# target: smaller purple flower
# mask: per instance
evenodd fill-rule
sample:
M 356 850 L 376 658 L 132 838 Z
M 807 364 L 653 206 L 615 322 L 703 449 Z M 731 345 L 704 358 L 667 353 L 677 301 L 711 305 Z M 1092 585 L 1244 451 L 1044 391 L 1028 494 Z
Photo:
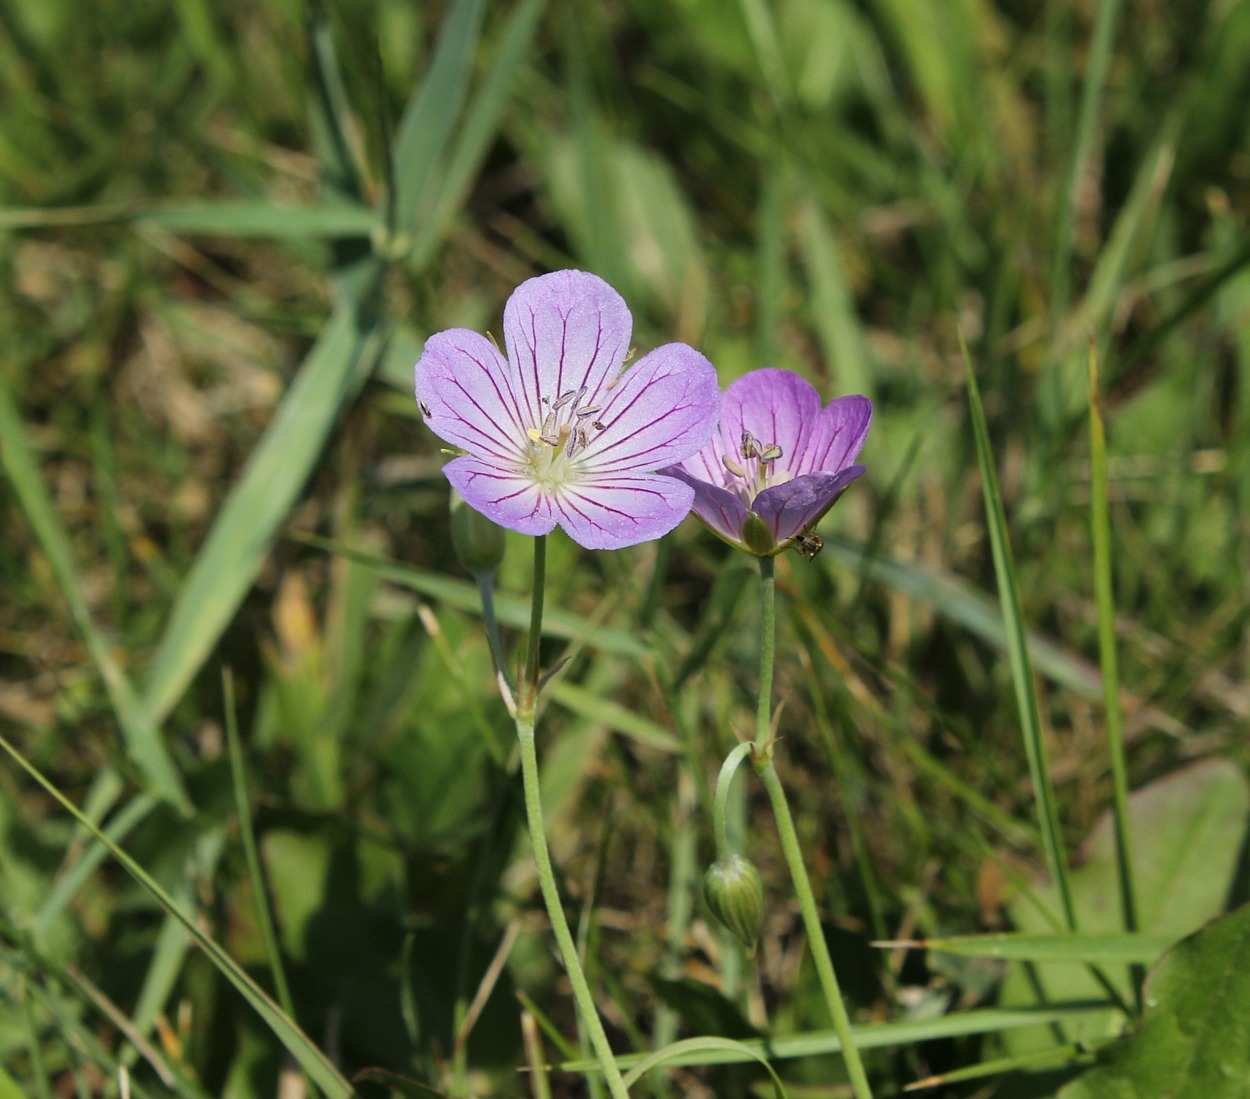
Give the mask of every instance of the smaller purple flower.
M 794 545 L 803 555 L 814 555 L 823 543 L 812 529 L 849 485 L 867 470 L 854 463 L 866 439 L 872 416 L 872 402 L 864 396 L 847 396 L 834 400 L 822 410 L 820 397 L 809 382 L 788 370 L 769 368 L 751 372 L 729 385 L 724 394 L 719 431 L 699 453 L 664 472 L 686 481 L 695 491 L 694 513 L 721 539 L 758 556 L 773 556 Z
M 569 270 L 529 279 L 514 291 L 504 310 L 505 357 L 493 341 L 466 329 L 447 330 L 430 337 L 415 368 L 416 396 L 428 426 L 443 439 L 467 452 L 444 466 L 444 474 L 468 504 L 500 526 L 529 535 L 547 535 L 558 523 L 581 546 L 592 549 L 615 549 L 657 538 L 675 528 L 691 509 L 696 491 L 672 472 L 654 472 L 697 453 L 713 437 L 721 396 L 714 368 L 700 353 L 683 344 L 662 345 L 625 371 L 633 321 L 621 296 L 596 275 Z

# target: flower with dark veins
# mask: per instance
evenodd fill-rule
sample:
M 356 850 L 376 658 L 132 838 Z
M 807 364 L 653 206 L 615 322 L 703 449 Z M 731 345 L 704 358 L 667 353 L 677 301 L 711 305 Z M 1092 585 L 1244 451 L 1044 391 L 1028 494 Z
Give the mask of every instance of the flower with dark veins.
M 527 280 L 511 295 L 504 312 L 505 356 L 491 340 L 467 329 L 451 329 L 430 337 L 415 368 L 416 396 L 428 427 L 444 440 L 466 452 L 445 465 L 444 474 L 469 505 L 503 527 L 530 535 L 547 535 L 558 523 L 578 544 L 591 549 L 615 549 L 657 538 L 673 529 L 689 513 L 697 491 L 672 471 L 654 472 L 695 455 L 712 438 L 721 398 L 715 371 L 703 355 L 683 344 L 662 345 L 625 371 L 633 320 L 622 298 L 603 279 L 570 269 Z
M 872 402 L 863 396 L 847 396 L 834 400 L 822 410 L 820 397 L 808 381 L 787 370 L 770 368 L 751 371 L 725 390 L 719 430 L 699 453 L 662 472 L 681 478 L 695 490 L 694 512 L 719 538 L 758 556 L 772 556 L 794 545 L 806 556 L 814 556 L 822 543 L 812 530 L 850 483 L 867 471 L 855 462 L 867 436 L 872 416 Z

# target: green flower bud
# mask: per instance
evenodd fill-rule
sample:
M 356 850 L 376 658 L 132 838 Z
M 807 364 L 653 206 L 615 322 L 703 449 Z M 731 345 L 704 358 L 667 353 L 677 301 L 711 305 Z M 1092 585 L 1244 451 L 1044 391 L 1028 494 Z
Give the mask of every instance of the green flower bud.
M 711 913 L 753 954 L 763 923 L 763 894 L 760 876 L 754 864 L 737 853 L 716 861 L 704 875 L 704 895 Z
M 772 531 L 762 518 L 753 512 L 749 512 L 747 518 L 743 524 L 741 535 L 743 543 L 750 552 L 761 557 L 773 555 L 776 551 L 776 542 Z
M 468 505 L 454 490 L 450 501 L 452 545 L 461 563 L 475 576 L 494 571 L 502 561 L 505 549 L 505 535 L 504 530 Z

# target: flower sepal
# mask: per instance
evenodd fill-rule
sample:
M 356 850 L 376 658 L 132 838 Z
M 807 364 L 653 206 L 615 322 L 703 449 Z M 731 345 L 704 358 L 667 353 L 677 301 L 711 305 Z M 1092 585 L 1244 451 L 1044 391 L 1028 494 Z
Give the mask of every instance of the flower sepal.
M 772 531 L 766 523 L 753 512 L 749 512 L 743 525 L 741 533 L 743 549 L 759 557 L 771 556 L 779 552 L 782 547 L 778 546 Z

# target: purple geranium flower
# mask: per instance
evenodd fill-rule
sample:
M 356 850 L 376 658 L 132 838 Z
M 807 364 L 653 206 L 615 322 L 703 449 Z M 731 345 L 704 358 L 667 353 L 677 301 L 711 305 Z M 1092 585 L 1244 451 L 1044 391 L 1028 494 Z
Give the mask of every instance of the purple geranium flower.
M 688 483 L 654 471 L 695 454 L 713 436 L 721 398 L 715 370 L 701 354 L 682 343 L 659 347 L 623 373 L 633 322 L 624 301 L 607 283 L 592 274 L 569 270 L 527 280 L 511 295 L 504 312 L 505 357 L 490 339 L 459 328 L 431 336 L 415 369 L 417 398 L 428 425 L 438 436 L 468 452 L 445 465 L 444 473 L 468 504 L 501 526 L 529 535 L 544 535 L 560 524 L 576 542 L 589 549 L 620 548 L 659 537 L 673 529 L 689 512 L 696 493 Z
M 872 402 L 864 396 L 845 396 L 823 408 L 816 390 L 803 378 L 787 370 L 769 368 L 754 371 L 733 382 L 725 391 L 719 431 L 699 453 L 664 472 L 681 478 L 695 489 L 694 512 L 714 533 L 733 545 L 760 556 L 772 556 L 793 545 L 806 555 L 818 552 L 822 541 L 810 532 L 847 486 L 867 470 L 854 463 L 864 443 L 872 419 Z

